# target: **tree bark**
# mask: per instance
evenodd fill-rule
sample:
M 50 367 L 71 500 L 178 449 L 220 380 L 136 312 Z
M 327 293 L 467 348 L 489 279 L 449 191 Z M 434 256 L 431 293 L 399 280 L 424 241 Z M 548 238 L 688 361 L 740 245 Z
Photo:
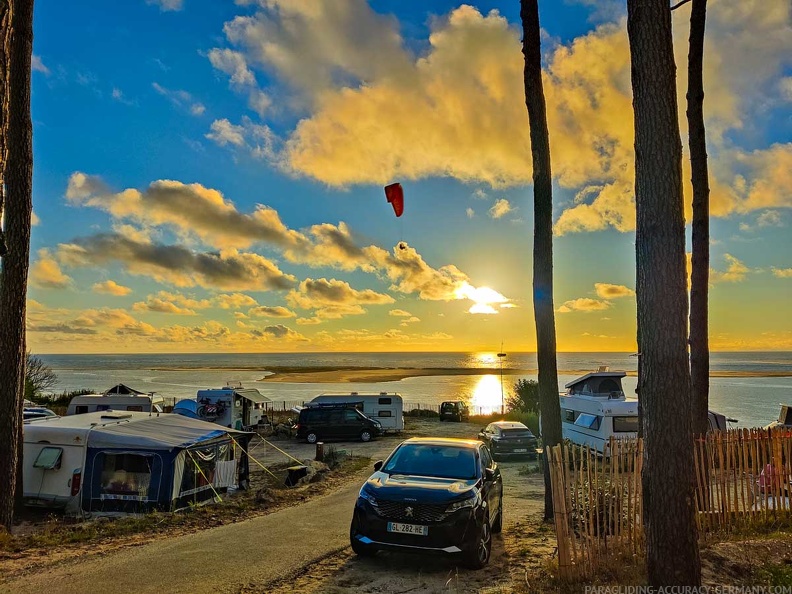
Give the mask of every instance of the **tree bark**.
M 644 498 L 648 582 L 650 586 L 699 586 L 701 577 L 694 504 L 693 443 L 690 395 L 691 383 L 687 347 L 687 318 L 688 310 L 685 257 L 685 231 L 681 164 L 682 154 L 679 130 L 671 20 L 668 0 L 628 0 L 628 31 L 630 47 L 635 130 L 637 307 L 641 361 L 639 384 L 644 430 L 644 470 L 642 481 Z
M 690 358 L 692 389 L 692 413 L 694 434 L 705 434 L 708 430 L 709 358 L 708 325 L 709 241 L 709 191 L 706 140 L 703 110 L 704 93 L 703 82 L 703 61 L 707 0 L 693 0 L 691 8 L 688 65 L 687 117 L 688 122 L 693 194 L 692 213 L 692 260 L 690 306 Z
M 7 139 L 8 157 L 5 169 L 6 194 L 4 228 L 8 250 L 0 268 L 0 372 L 0 477 L 0 526 L 10 529 L 13 520 L 14 498 L 17 482 L 17 470 L 21 455 L 22 399 L 24 386 L 26 294 L 29 260 L 32 202 L 32 125 L 30 107 L 31 62 L 33 37 L 33 0 L 15 0 L 12 5 L 8 87 L 9 111 Z
M 553 299 L 553 241 L 552 218 L 552 183 L 550 149 L 545 100 L 543 89 L 541 59 L 541 38 L 537 0 L 521 0 L 521 16 L 523 28 L 524 80 L 526 103 L 529 119 L 533 173 L 534 209 L 533 294 L 537 342 L 538 379 L 543 443 L 545 447 L 560 444 L 562 437 L 556 354 L 556 340 Z M 549 472 L 549 465 L 545 462 L 545 520 L 553 517 L 552 495 Z

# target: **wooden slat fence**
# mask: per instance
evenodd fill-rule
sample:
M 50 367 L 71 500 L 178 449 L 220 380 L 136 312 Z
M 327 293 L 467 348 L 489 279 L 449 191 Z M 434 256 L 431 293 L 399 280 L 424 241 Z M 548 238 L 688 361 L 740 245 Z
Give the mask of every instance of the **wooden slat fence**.
M 641 440 L 612 440 L 605 456 L 588 447 L 565 444 L 546 449 L 551 478 L 560 574 L 563 578 L 588 577 L 605 561 L 625 555 L 644 555 L 643 544 L 641 475 L 643 460 L 643 444 Z M 792 519 L 792 432 L 786 429 L 739 429 L 722 432 L 713 432 L 694 442 L 697 522 L 701 534 Z

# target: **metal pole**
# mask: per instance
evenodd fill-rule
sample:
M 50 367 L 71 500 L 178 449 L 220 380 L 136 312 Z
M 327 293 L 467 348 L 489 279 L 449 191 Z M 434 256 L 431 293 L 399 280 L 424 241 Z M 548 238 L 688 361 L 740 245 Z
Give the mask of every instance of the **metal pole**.
M 501 398 L 502 401 L 501 414 L 505 414 L 505 402 L 503 384 L 503 360 L 506 356 L 506 353 L 500 352 L 496 355 L 498 356 L 500 363 L 500 376 Z

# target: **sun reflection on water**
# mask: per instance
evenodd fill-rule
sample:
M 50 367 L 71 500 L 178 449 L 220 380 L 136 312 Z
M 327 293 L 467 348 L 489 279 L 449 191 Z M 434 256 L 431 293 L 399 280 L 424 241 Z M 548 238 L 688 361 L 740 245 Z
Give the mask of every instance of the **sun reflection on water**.
M 471 403 L 472 407 L 483 409 L 483 412 L 495 412 L 501 410 L 503 394 L 499 376 L 493 375 L 483 375 L 474 388 Z

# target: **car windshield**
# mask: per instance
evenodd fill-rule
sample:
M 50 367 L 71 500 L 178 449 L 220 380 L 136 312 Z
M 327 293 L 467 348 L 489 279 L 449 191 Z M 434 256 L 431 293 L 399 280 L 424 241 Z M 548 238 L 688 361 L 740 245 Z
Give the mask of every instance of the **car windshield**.
M 476 463 L 474 449 L 450 446 L 423 444 L 405 444 L 397 449 L 382 469 L 384 473 L 459 479 L 467 480 L 476 478 Z

